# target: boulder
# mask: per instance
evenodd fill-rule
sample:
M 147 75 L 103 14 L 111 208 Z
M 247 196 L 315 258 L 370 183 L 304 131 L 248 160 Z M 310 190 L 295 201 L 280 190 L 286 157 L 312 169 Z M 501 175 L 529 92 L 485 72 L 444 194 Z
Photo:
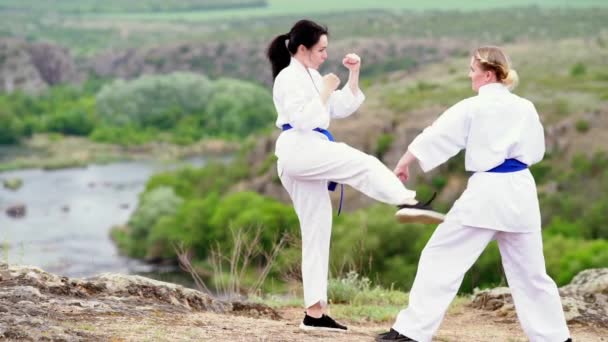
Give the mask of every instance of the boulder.
M 15 204 L 17 205 L 12 205 L 7 208 L 6 210 L 6 214 L 11 217 L 14 218 L 20 218 L 25 216 L 26 212 L 26 206 L 23 204 Z
M 593 325 L 608 328 L 608 268 L 601 268 L 597 269 L 589 269 L 581 272 L 574 277 L 571 283 L 559 289 L 563 308 L 568 323 L 579 323 Z M 492 311 L 499 317 L 514 317 L 516 316 L 510 289 L 505 287 L 475 291 L 470 306 L 478 309 Z

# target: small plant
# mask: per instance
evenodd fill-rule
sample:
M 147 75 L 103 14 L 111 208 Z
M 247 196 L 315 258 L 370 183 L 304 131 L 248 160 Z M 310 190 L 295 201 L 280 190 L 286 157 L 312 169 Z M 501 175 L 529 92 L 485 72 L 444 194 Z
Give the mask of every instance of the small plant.
M 433 177 L 431 181 L 432 185 L 439 191 L 441 191 L 447 184 L 447 179 L 445 176 L 437 175 Z
M 581 119 L 577 121 L 575 125 L 576 129 L 579 133 L 585 133 L 589 130 L 590 126 L 589 122 L 587 120 Z
M 352 320 L 360 320 L 380 322 L 390 320 L 408 303 L 408 295 L 404 292 L 392 289 L 387 289 L 380 286 L 372 286 L 371 282 L 367 277 L 361 276 L 356 271 L 350 271 L 344 278 L 334 279 L 330 280 L 328 292 L 329 292 L 329 298 L 332 303 L 332 311 L 338 317 L 346 317 Z
M 239 299 L 242 294 L 249 295 L 259 295 L 260 290 L 280 252 L 288 241 L 288 235 L 284 234 L 272 247 L 271 251 L 267 252 L 262 249 L 261 239 L 263 228 L 259 227 L 250 235 L 250 229 L 231 229 L 233 247 L 230 255 L 224 255 L 219 246 L 211 253 L 210 262 L 212 266 L 216 292 L 223 298 L 230 300 Z M 191 252 L 182 246 L 184 244 L 174 245 L 175 251 L 183 270 L 190 274 L 199 290 L 210 294 L 211 292 L 191 263 Z M 257 279 L 251 284 L 244 284 L 251 266 L 262 258 L 264 265 L 258 273 Z
M 368 291 L 371 285 L 371 281 L 366 277 L 361 277 L 356 271 L 349 271 L 345 278 L 335 279 L 330 280 L 328 287 L 328 292 L 329 298 L 332 303 L 352 303 L 358 293 Z
M 382 134 L 378 139 L 375 154 L 378 159 L 382 159 L 385 154 L 386 154 L 393 144 L 394 138 L 391 134 Z
M 355 271 L 349 271 L 346 275 L 346 277 L 330 280 L 328 288 L 329 299 L 333 303 L 351 304 L 360 306 L 371 305 L 403 305 L 408 302 L 406 293 L 397 290 L 384 288 L 380 286 L 376 286 L 372 287 L 372 283 L 369 278 L 360 275 Z
M 587 69 L 584 63 L 578 62 L 580 63 L 577 63 L 572 67 L 570 71 L 570 75 L 574 77 L 582 76 L 582 75 L 586 74 Z
M 22 179 L 18 178 L 12 178 L 10 179 L 6 179 L 2 181 L 4 187 L 10 190 L 15 191 L 19 189 L 23 184 L 23 183 Z

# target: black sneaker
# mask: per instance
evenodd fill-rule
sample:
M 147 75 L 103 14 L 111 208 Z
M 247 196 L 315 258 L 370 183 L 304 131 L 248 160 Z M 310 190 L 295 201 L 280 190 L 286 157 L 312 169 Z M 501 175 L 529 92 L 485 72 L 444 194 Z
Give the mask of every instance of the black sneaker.
M 401 334 L 395 330 L 391 328 L 389 332 L 387 332 L 380 334 L 376 337 L 376 341 L 396 341 L 401 342 L 412 341 L 416 342 L 416 341 L 408 337 Z
M 436 196 L 435 192 L 432 197 L 425 203 L 419 202 L 413 205 L 403 204 L 397 206 L 399 209 L 395 215 L 400 222 L 405 223 L 416 223 L 437 224 L 443 222 L 445 217 L 444 215 L 433 210 L 433 209 L 430 205 Z
M 300 329 L 305 330 L 319 330 L 328 331 L 343 332 L 347 331 L 347 327 L 338 323 L 330 317 L 324 314 L 319 318 L 315 318 L 310 316 L 306 314 L 301 324 L 300 325 Z
M 569 338 L 564 342 L 572 342 L 572 340 L 573 339 Z

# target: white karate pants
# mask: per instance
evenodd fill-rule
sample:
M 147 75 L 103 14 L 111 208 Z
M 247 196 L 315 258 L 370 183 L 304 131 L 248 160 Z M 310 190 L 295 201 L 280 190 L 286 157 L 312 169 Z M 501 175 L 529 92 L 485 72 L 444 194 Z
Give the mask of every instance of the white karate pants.
M 313 131 L 304 132 L 292 129 L 282 133 L 276 143 L 276 153 L 278 160 L 278 171 L 281 181 L 291 198 L 300 223 L 302 243 L 302 269 L 304 296 L 304 303 L 307 308 L 317 303 L 324 307 L 327 303 L 328 264 L 332 221 L 332 207 L 327 187 L 329 180 L 348 185 L 372 198 L 389 204 L 396 205 L 410 202 L 415 196 L 415 192 L 405 188 L 401 181 L 378 159 L 353 148 L 343 143 L 330 142 L 320 133 Z
M 471 227 L 448 221 L 440 224 L 422 252 L 415 280 L 409 296 L 409 307 L 400 312 L 393 327 L 398 332 L 420 342 L 429 342 L 438 329 L 446 310 L 458 291 L 465 273 L 474 263 L 490 241 L 497 239 L 504 269 L 513 298 L 519 320 L 530 341 L 535 342 L 564 342 L 569 335 L 556 283 L 546 274 L 543 252 L 541 232 L 516 233 Z

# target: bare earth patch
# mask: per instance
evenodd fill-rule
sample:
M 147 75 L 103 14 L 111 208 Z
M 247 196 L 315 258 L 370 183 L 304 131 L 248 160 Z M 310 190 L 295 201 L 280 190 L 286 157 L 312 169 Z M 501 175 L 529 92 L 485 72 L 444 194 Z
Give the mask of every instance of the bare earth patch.
M 68 329 L 82 330 L 92 333 L 99 338 L 114 341 L 264 341 L 373 341 L 376 334 L 387 330 L 392 322 L 380 324 L 365 324 L 349 322 L 350 331 L 346 333 L 308 332 L 301 331 L 298 326 L 302 317 L 302 308 L 287 308 L 279 310 L 282 318 L 278 320 L 263 319 L 206 312 L 194 313 L 175 313 L 159 312 L 141 317 L 110 316 L 94 317 L 65 322 L 61 325 Z M 498 319 L 491 314 L 477 309 L 467 308 L 447 315 L 434 341 L 451 342 L 463 341 L 490 342 L 523 342 L 527 340 L 517 321 Z M 595 342 L 608 341 L 608 330 L 589 326 L 577 325 L 569 325 L 574 341 Z
M 348 333 L 306 332 L 299 329 L 304 310 L 298 306 L 276 309 L 259 303 L 224 302 L 192 289 L 139 276 L 105 274 L 83 279 L 61 277 L 30 266 L 10 266 L 0 262 L 0 341 L 7 341 L 265 341 L 373 341 L 375 335 L 388 329 L 393 322 L 350 321 L 342 317 L 335 305 L 335 317 L 350 327 Z M 496 291 L 490 290 L 482 293 L 472 301 L 460 297 L 450 309 L 435 339 L 444 342 L 470 341 L 481 342 L 518 342 L 527 340 L 509 303 L 510 297 L 504 290 Z M 605 281 L 608 277 L 608 269 L 591 269 L 580 273 L 571 284 L 561 289 L 565 297 L 571 332 L 575 341 L 594 342 L 608 342 L 608 327 L 603 310 Z M 481 304 L 481 310 L 472 306 Z

